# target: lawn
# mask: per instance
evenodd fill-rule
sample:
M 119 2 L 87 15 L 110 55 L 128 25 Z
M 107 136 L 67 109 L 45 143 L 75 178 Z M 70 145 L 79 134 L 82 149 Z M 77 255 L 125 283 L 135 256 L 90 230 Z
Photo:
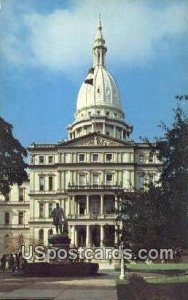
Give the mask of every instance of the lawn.
M 125 265 L 128 270 L 149 270 L 147 271 L 156 270 L 183 270 L 188 271 L 188 263 L 154 263 L 148 264 L 144 263 L 140 263 L 132 264 L 129 263 Z
M 141 281 L 129 282 L 125 279 L 125 281 L 117 280 L 117 284 L 118 300 L 188 300 L 188 276 L 187 272 L 183 274 L 180 273 L 188 270 L 188 263 L 179 263 L 157 264 L 159 263 L 151 264 L 139 263 L 137 264 L 126 264 L 127 270 L 130 271 L 126 274 L 136 273 L 143 277 L 145 281 Z M 172 273 L 173 270 L 176 273 Z

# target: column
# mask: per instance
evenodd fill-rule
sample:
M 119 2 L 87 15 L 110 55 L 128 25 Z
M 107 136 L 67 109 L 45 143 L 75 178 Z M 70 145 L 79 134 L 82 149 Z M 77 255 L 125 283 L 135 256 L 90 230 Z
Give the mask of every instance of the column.
M 100 201 L 100 214 L 102 215 L 104 212 L 104 196 L 102 193 Z
M 44 245 L 47 246 L 48 244 L 48 229 L 43 229 L 44 239 Z
M 49 202 L 44 202 L 44 217 L 45 219 L 48 218 L 48 214 L 49 210 L 48 212 L 49 205 Z
M 119 226 L 115 225 L 115 244 L 118 244 L 118 233 L 117 230 L 118 232 L 118 227 Z
M 77 202 L 75 198 L 75 195 L 74 197 L 74 214 L 77 215 L 78 214 L 77 207 Z
M 115 210 L 119 209 L 118 208 L 118 201 L 117 196 L 114 196 L 115 200 Z
M 123 128 L 121 131 L 121 139 L 123 140 L 124 139 L 123 134 Z
M 71 197 L 69 197 L 68 200 L 68 215 L 71 215 Z
M 116 139 L 116 126 L 113 126 L 113 135 Z
M 103 134 L 105 134 L 105 123 L 103 123 Z
M 76 225 L 75 228 L 75 236 L 74 243 L 77 248 L 78 245 L 78 231 Z
M 65 190 L 65 181 L 64 183 L 65 180 L 64 179 L 65 175 L 63 170 L 62 172 L 61 175 L 61 190 Z
M 73 194 L 72 199 L 71 212 L 74 216 L 75 213 L 75 194 L 74 196 Z
M 88 225 L 86 225 L 86 247 L 90 247 L 91 246 L 90 237 L 90 226 Z
M 74 245 L 75 245 L 75 225 L 72 226 L 71 234 L 72 232 L 71 237 L 71 244 Z
M 58 172 L 58 177 L 57 190 L 60 191 L 61 191 L 61 171 Z
M 89 195 L 86 195 L 86 215 L 90 214 L 89 213 Z
M 100 245 L 101 247 L 104 246 L 104 242 L 103 244 L 104 238 L 104 227 L 102 224 L 100 227 Z

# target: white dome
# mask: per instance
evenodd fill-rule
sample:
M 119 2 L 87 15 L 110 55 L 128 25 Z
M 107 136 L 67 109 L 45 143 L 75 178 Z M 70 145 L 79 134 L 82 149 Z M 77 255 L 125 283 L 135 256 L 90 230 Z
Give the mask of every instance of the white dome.
M 78 94 L 76 111 L 74 123 L 68 127 L 70 140 L 94 132 L 105 134 L 121 140 L 129 139 L 129 136 L 133 128 L 124 122 L 124 113 L 122 109 L 119 92 L 114 79 L 107 71 L 105 67 L 105 57 L 107 50 L 103 36 L 101 23 L 99 18 L 99 22 L 92 50 L 93 58 L 93 64 L 89 71 L 87 76 L 81 86 Z
M 98 106 L 102 106 L 113 107 L 118 109 L 121 110 L 120 96 L 115 82 L 113 78 L 106 70 L 103 65 L 99 65 L 94 68 L 90 69 L 88 74 L 86 78 L 82 84 L 78 94 L 77 103 L 77 112 L 84 109 L 85 108 L 89 108 Z

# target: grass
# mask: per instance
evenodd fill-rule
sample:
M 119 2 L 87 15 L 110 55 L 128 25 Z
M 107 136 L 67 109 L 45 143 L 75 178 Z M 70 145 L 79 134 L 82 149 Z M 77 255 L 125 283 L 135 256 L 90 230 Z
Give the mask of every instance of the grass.
M 126 263 L 126 268 L 133 271 L 136 270 L 150 270 L 148 271 L 155 270 L 188 270 L 188 263 L 163 263 L 165 264 L 159 263 L 153 263 L 149 264 L 143 263 L 132 264 L 128 263 L 127 265 Z
M 179 276 L 167 276 L 153 277 L 155 276 L 147 277 L 145 278 L 146 282 L 151 283 L 157 283 L 155 284 L 162 283 L 187 283 L 188 285 L 188 275 L 179 275 L 181 276 L 177 275 Z
M 145 279 L 145 282 L 141 282 L 137 281 L 133 282 L 128 282 L 128 280 L 117 280 L 117 286 L 118 300 L 188 300 L 188 274 L 182 275 L 178 275 L 178 271 L 183 271 L 188 269 L 188 263 L 182 263 L 174 264 L 176 263 L 160 264 L 151 264 L 149 265 L 142 263 L 135 264 L 137 265 L 131 264 L 126 265 L 130 272 L 137 273 L 136 269 L 140 271 L 137 272 Z M 177 271 L 177 275 L 165 275 L 167 271 L 173 271 L 171 270 Z M 151 271 L 155 270 L 156 275 Z M 156 273 L 159 271 L 160 275 Z

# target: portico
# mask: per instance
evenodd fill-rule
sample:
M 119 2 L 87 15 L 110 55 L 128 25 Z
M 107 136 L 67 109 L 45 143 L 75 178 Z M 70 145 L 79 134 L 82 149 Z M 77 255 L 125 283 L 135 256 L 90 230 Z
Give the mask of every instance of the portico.
M 114 246 L 115 238 L 115 227 L 113 223 L 108 224 L 104 222 L 98 222 L 98 223 L 90 222 L 90 224 L 80 225 L 70 225 L 71 231 L 70 229 L 71 235 L 71 242 L 72 246 L 81 247 L 97 247 Z

